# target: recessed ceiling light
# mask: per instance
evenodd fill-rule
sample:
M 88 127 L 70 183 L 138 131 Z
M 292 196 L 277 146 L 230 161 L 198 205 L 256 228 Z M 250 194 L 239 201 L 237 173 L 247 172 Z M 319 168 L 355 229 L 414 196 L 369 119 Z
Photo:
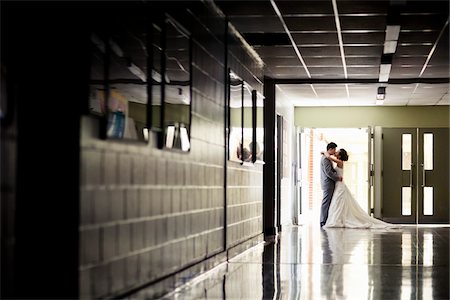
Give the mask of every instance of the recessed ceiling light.
M 384 43 L 384 47 L 383 52 L 385 54 L 392 54 L 396 52 L 397 43 L 396 39 L 395 41 L 387 41 L 387 39 Z
M 398 25 L 387 25 L 386 27 L 386 31 L 385 40 L 388 41 L 397 41 L 399 36 L 400 28 L 400 26 Z

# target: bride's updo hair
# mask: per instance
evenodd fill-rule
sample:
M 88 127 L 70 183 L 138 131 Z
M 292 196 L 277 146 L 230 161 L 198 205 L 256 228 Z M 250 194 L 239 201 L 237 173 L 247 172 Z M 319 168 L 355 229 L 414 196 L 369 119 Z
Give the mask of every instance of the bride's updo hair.
M 348 155 L 346 150 L 342 148 L 340 149 L 339 150 L 339 156 L 340 160 L 344 161 L 348 161 Z

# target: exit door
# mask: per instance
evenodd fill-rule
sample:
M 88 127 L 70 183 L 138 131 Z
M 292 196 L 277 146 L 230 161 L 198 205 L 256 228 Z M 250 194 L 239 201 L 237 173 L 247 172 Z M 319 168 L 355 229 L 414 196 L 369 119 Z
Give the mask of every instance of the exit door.
M 428 224 L 433 223 L 449 223 L 449 128 L 383 128 L 383 167 L 382 174 L 383 178 L 382 209 L 383 220 L 396 223 Z

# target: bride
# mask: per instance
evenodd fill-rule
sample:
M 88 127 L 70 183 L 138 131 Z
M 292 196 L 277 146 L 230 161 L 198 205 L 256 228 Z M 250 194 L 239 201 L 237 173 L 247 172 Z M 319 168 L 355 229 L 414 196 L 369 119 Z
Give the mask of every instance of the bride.
M 359 228 L 389 228 L 398 227 L 398 226 L 379 220 L 368 215 L 360 206 L 354 198 L 346 185 L 343 181 L 338 181 L 337 180 L 329 209 L 328 218 L 324 226 L 325 228 L 334 227 Z M 335 153 L 335 156 L 332 156 L 326 152 L 320 152 L 330 160 L 337 164 L 336 169 L 338 176 L 343 176 L 344 162 L 348 160 L 348 155 L 345 149 L 341 149 Z

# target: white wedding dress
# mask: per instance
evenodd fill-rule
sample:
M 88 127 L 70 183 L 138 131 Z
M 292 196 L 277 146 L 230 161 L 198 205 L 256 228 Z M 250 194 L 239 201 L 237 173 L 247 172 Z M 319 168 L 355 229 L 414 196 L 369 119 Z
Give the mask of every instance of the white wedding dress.
M 368 215 L 360 206 L 354 198 L 345 183 L 341 181 L 336 181 L 335 188 L 332 198 L 326 223 L 324 227 L 328 228 L 332 227 L 359 228 L 396 228 L 400 226 L 381 221 Z M 343 176 L 343 168 L 336 167 L 336 171 L 339 176 Z

